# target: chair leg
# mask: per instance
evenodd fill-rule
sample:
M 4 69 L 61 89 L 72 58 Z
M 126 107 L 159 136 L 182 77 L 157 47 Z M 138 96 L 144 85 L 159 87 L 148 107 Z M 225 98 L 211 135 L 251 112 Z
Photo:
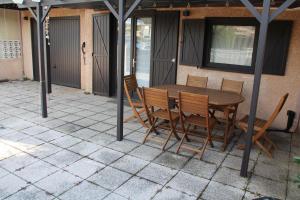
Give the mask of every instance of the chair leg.
M 185 132 L 182 138 L 176 151 L 177 155 L 178 154 L 182 145 L 184 140 L 187 136 L 187 133 Z
M 264 147 L 259 141 L 255 141 L 255 144 L 261 149 L 271 158 L 273 158 L 273 157 L 269 150 Z
M 202 147 L 201 153 L 199 155 L 199 159 L 201 160 L 207 145 L 209 141 L 209 138 L 207 138 L 204 143 Z
M 167 138 L 162 147 L 162 151 L 164 151 L 166 146 L 170 139 L 173 133 L 173 130 L 170 130 L 170 132 L 167 137 Z
M 132 109 L 133 115 L 129 117 L 124 120 L 124 123 L 126 123 L 131 120 L 137 118 L 140 123 L 146 128 L 148 128 L 148 127 L 145 123 L 143 119 L 141 118 L 140 114 L 141 114 L 146 111 L 144 110 L 146 109 L 142 108 L 138 111 L 137 112 L 136 108 L 132 107 Z
M 269 137 L 265 135 L 264 138 L 274 149 L 278 149 L 277 145 L 274 143 L 273 142 Z
M 156 123 L 158 119 L 156 119 L 158 118 L 154 119 L 152 126 L 149 128 L 148 129 L 146 133 L 146 136 L 144 138 L 142 143 L 144 144 L 146 141 L 148 137 L 154 128 Z

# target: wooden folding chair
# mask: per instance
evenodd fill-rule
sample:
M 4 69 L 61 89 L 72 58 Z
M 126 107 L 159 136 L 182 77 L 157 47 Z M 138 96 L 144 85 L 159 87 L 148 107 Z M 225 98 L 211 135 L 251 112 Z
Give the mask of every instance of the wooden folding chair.
M 208 78 L 209 77 L 201 77 L 188 75 L 187 77 L 186 86 L 199 87 L 203 88 L 207 88 Z
M 254 126 L 254 133 L 252 138 L 252 142 L 258 146 L 261 149 L 270 157 L 272 157 L 272 151 L 277 148 L 276 147 L 276 146 L 271 140 L 268 136 L 268 134 L 267 130 L 271 125 L 278 115 L 282 109 L 287 99 L 289 94 L 288 93 L 281 97 L 281 98 L 278 104 L 272 114 L 267 121 L 262 119 L 256 118 Z M 238 126 L 246 133 L 247 133 L 249 116 L 247 115 L 239 121 Z M 242 149 L 244 148 L 244 145 L 239 145 L 239 148 Z
M 148 116 L 148 121 L 150 125 L 146 133 L 143 143 L 147 140 L 151 140 L 162 144 L 162 150 L 165 150 L 165 147 L 173 134 L 179 141 L 180 139 L 176 132 L 176 124 L 179 118 L 179 114 L 176 112 L 170 110 L 169 100 L 168 95 L 168 91 L 166 90 L 151 88 L 143 88 L 144 109 L 146 110 L 147 118 Z M 165 129 L 169 132 L 166 139 L 155 137 L 150 137 L 150 133 L 157 133 L 157 129 Z M 158 122 L 158 120 L 162 120 L 168 122 L 166 126 Z
M 125 93 L 127 97 L 130 106 L 131 106 L 133 114 L 124 120 L 124 123 L 134 119 L 138 119 L 138 120 L 144 127 L 148 127 L 145 122 L 147 120 L 143 120 L 141 116 L 141 114 L 145 112 L 142 101 L 142 96 L 140 92 L 140 90 L 137 83 L 136 76 L 134 75 L 129 75 L 124 77 L 124 85 Z M 138 98 L 137 100 L 133 100 L 131 95 L 134 93 L 136 93 Z
M 214 118 L 209 118 L 209 111 L 208 107 L 209 97 L 205 95 L 194 94 L 185 92 L 179 92 L 179 105 L 180 119 L 181 125 L 184 135 L 181 140 L 178 148 L 177 153 L 179 152 L 181 148 L 182 148 L 199 153 L 200 159 L 201 159 L 206 147 L 208 142 L 213 146 L 211 135 L 212 130 L 216 122 Z M 189 129 L 191 125 L 205 129 L 207 133 L 203 146 L 199 148 L 196 148 L 191 145 L 183 144 L 185 138 L 188 142 L 188 135 L 194 133 L 195 128 L 192 133 Z M 187 125 L 187 128 L 184 126 Z
M 225 128 L 223 140 L 223 151 L 225 150 L 229 142 L 229 135 L 236 122 L 236 117 L 238 108 L 238 104 L 235 105 L 229 106 L 221 106 L 213 107 L 213 111 L 209 113 L 211 113 L 211 117 L 215 118 L 218 122 L 219 121 L 215 116 L 215 112 L 218 111 L 222 112 L 224 115 Z M 244 81 L 239 81 L 224 79 L 223 77 L 220 90 L 222 91 L 233 92 L 238 94 L 242 93 Z

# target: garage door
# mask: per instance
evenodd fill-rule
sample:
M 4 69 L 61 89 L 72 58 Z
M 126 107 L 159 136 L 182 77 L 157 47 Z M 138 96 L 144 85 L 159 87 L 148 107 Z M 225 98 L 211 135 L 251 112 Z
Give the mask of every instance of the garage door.
M 80 17 L 59 17 L 57 18 L 51 18 L 49 26 L 50 44 L 50 59 L 51 75 L 52 83 L 69 87 L 80 88 L 80 83 L 81 79 L 80 72 L 81 74 L 80 65 Z

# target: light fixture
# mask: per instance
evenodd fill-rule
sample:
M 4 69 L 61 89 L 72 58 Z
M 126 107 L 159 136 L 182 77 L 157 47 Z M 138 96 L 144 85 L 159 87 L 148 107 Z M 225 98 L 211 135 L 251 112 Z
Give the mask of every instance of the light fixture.
M 229 7 L 229 0 L 227 0 L 226 3 L 226 7 Z
M 11 0 L 14 2 L 12 3 L 18 4 L 22 4 L 23 2 L 23 0 Z

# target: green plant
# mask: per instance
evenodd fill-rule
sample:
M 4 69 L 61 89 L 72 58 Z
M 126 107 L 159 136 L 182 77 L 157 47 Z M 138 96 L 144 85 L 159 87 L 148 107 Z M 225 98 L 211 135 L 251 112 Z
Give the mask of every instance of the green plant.
M 294 181 L 298 186 L 300 189 L 300 175 L 299 173 L 296 177 L 296 179 Z M 299 156 L 295 156 L 294 159 L 295 162 L 299 164 L 300 164 L 300 157 Z

